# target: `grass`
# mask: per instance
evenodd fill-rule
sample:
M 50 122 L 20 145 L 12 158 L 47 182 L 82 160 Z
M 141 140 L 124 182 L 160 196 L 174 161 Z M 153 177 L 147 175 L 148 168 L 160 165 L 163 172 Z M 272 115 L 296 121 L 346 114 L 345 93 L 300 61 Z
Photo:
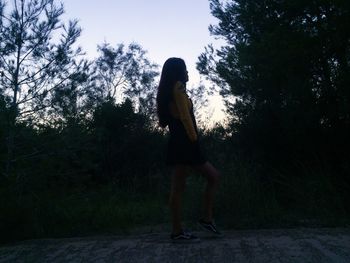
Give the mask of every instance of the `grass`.
M 223 227 L 229 229 L 265 228 L 314 227 L 325 227 L 346 226 L 350 225 L 349 211 L 345 210 L 346 196 L 343 196 L 331 180 L 332 175 L 331 170 L 324 166 L 314 167 L 295 161 L 289 170 L 270 169 L 271 173 L 263 178 L 255 168 L 256 166 L 249 163 L 237 162 L 229 162 L 222 174 L 221 184 L 215 200 L 215 213 L 216 221 Z M 187 192 L 185 196 L 186 203 L 185 212 L 185 219 L 191 222 L 195 221 L 201 213 L 201 197 L 205 182 L 201 177 L 193 177 L 188 180 Z
M 127 191 L 123 191 L 112 186 L 105 186 L 94 190 L 90 189 L 65 192 L 64 195 L 50 192 L 36 194 L 32 193 L 22 197 L 20 202 L 13 196 L 8 193 L 6 205 L 2 203 L 3 220 L 1 242 L 32 238 L 83 236 L 99 234 L 116 234 L 127 233 L 133 228 L 144 225 L 149 225 L 160 223 L 165 219 L 164 200 L 156 195 L 147 194 L 132 194 Z
M 9 188 L 0 188 L 1 208 L 0 223 L 1 243 L 25 239 L 53 237 L 72 237 L 92 235 L 103 235 L 135 233 L 135 230 L 150 231 L 151 227 L 144 230 L 148 226 L 163 225 L 170 226 L 170 214 L 167 206 L 169 182 L 165 182 L 151 189 L 138 193 L 134 190 L 121 189 L 112 184 L 99 187 L 95 187 L 75 189 L 61 189 L 33 192 L 20 196 Z M 316 169 L 296 162 L 293 169 L 283 170 L 271 169 L 271 175 L 270 180 L 262 180 L 258 171 L 254 170 L 254 166 L 244 162 L 231 162 L 222 172 L 222 181 L 215 202 L 215 219 L 218 225 L 225 229 L 284 228 L 304 226 L 309 227 L 316 227 L 349 226 L 350 221 L 348 212 L 345 207 L 345 198 L 336 188 L 330 179 L 330 171 L 321 167 Z M 183 200 L 183 217 L 188 226 L 192 227 L 202 213 L 202 194 L 206 181 L 201 177 L 194 175 L 188 178 L 186 190 Z

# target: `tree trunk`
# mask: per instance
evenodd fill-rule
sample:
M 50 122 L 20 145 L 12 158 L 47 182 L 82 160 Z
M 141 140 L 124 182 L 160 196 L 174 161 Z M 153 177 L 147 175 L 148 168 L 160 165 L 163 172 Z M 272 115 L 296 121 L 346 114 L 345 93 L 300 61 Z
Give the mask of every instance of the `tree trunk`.
M 18 115 L 18 109 L 17 100 L 19 89 L 19 74 L 21 63 L 20 61 L 22 45 L 22 38 L 23 26 L 22 24 L 17 37 L 17 52 L 16 65 L 16 69 L 13 75 L 13 99 L 12 101 L 8 119 L 8 126 L 7 149 L 7 153 L 6 172 L 6 176 L 9 176 L 12 170 L 12 163 L 14 158 L 15 140 L 15 130 L 16 122 Z M 23 11 L 22 14 L 23 17 Z

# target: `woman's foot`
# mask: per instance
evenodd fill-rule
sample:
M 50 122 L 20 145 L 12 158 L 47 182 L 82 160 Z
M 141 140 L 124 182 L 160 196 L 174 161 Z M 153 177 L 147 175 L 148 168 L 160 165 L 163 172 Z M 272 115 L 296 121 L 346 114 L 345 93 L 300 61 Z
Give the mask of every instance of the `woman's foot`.
M 220 237 L 224 235 L 217 229 L 217 228 L 214 222 L 215 221 L 208 222 L 202 219 L 201 218 L 198 222 L 201 227 L 207 231 L 209 231 L 211 233 L 215 234 L 216 236 L 220 236 Z
M 181 233 L 175 234 L 171 234 L 171 240 L 176 243 L 195 243 L 200 241 L 200 239 L 191 233 L 183 231 L 179 232 Z

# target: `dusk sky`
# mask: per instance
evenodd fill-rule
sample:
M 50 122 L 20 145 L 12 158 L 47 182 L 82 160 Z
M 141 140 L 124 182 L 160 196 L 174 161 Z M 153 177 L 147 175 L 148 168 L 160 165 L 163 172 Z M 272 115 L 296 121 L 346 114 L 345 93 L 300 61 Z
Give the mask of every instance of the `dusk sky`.
M 79 23 L 83 30 L 79 43 L 86 52 L 89 57 L 94 58 L 97 56 L 97 45 L 106 42 L 114 46 L 119 43 L 128 44 L 132 42 L 138 43 L 148 52 L 147 57 L 153 62 L 157 63 L 161 67 L 167 58 L 174 56 L 183 58 L 186 62 L 190 77 L 189 88 L 199 83 L 200 77 L 195 67 L 198 56 L 204 51 L 204 47 L 211 42 L 218 46 L 219 41 L 209 34 L 208 27 L 211 24 L 216 24 L 216 19 L 211 15 L 208 0 L 103 0 L 62 0 L 65 10 L 64 19 L 78 19 Z M 216 95 L 211 98 L 211 107 L 214 111 L 215 118 L 222 118 L 222 104 Z

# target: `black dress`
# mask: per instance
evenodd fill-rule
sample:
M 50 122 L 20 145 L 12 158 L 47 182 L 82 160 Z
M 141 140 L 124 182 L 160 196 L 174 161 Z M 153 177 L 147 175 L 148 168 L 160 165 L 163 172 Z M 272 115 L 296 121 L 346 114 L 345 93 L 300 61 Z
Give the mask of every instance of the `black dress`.
M 187 134 L 184 126 L 180 119 L 175 118 L 171 116 L 168 125 L 170 133 L 170 136 L 168 141 L 166 159 L 166 164 L 169 165 L 183 164 L 184 165 L 198 165 L 203 164 L 207 161 L 201 151 L 198 139 L 194 142 L 190 140 Z M 193 111 L 193 106 L 191 106 L 190 111 L 191 118 L 194 125 L 195 131 L 198 136 L 198 131 L 196 122 Z

